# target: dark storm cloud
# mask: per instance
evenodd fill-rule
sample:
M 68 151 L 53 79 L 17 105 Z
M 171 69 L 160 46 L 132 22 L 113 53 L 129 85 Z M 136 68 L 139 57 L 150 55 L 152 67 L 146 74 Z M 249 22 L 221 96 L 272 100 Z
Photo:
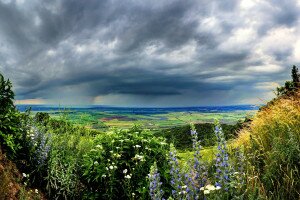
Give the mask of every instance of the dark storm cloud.
M 276 5 L 276 10 L 273 14 L 273 15 L 275 19 L 275 23 L 282 25 L 290 26 L 294 26 L 298 24 L 296 24 L 299 19 L 299 6 L 294 6 L 297 5 L 297 1 L 295 0 L 288 1 L 272 0 L 274 1 L 270 1 L 275 5 Z
M 144 1 L 140 0 L 108 1 L 91 0 L 87 1 L 19 1 L 0 0 L 0 70 L 14 82 L 18 99 L 44 99 L 50 103 L 68 99 L 82 101 L 81 103 L 119 104 L 126 100 L 129 105 L 171 105 L 226 104 L 252 102 L 255 97 L 270 98 L 268 86 L 274 82 L 281 82 L 288 77 L 289 65 L 300 63 L 297 46 L 299 31 L 299 1 L 289 1 L 226 1 Z M 252 93 L 246 92 L 245 87 Z

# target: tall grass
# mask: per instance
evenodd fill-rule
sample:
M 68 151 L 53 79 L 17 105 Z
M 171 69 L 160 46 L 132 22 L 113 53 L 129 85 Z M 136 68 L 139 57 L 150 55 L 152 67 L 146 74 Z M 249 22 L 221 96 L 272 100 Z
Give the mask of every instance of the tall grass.
M 253 176 L 248 177 L 257 180 L 253 186 L 256 187 L 258 183 L 260 186 L 259 192 L 267 198 L 276 199 L 300 199 L 300 171 L 299 173 L 300 165 L 300 91 L 294 95 L 286 97 L 282 97 L 278 99 L 259 112 L 255 116 L 251 125 L 248 129 L 244 129 L 240 134 L 234 145 L 239 146 L 245 146 L 246 150 L 249 155 L 249 171 L 252 166 L 252 172 Z

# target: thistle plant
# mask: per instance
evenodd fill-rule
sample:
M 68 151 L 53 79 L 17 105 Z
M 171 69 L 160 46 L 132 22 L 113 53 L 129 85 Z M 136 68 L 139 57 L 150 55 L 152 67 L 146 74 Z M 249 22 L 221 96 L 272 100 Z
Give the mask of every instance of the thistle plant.
M 191 133 L 193 145 L 194 157 L 194 165 L 193 165 L 195 176 L 194 180 L 196 188 L 195 186 L 195 190 L 196 198 L 197 200 L 199 198 L 200 190 L 201 187 L 205 186 L 205 185 L 207 181 L 207 172 L 204 163 L 201 162 L 202 156 L 200 152 L 202 147 L 201 146 L 201 142 L 198 138 L 198 134 L 195 128 L 192 124 L 191 129 Z
M 173 144 L 170 145 L 169 159 L 169 163 L 171 167 L 170 173 L 171 175 L 171 181 L 172 191 L 172 195 L 174 199 L 182 199 L 182 198 L 186 192 L 182 186 L 182 176 L 180 171 L 179 164 L 177 157 L 177 153 L 175 148 Z
M 34 126 L 32 126 L 30 130 L 30 134 L 29 135 L 30 139 L 30 143 L 31 147 L 34 151 L 34 155 L 33 160 L 39 165 L 37 166 L 41 166 L 45 165 L 48 158 L 51 146 L 50 143 L 50 135 L 46 135 L 43 131 Z
M 197 188 L 199 188 L 195 185 L 195 181 L 193 179 L 194 174 L 193 170 L 190 170 L 188 174 L 187 172 L 184 177 L 184 181 L 185 185 L 181 188 L 185 189 L 185 198 L 188 200 L 198 199 L 198 197 L 196 193 Z
M 233 150 L 235 151 L 236 164 L 235 167 L 235 171 L 233 174 L 233 178 L 231 182 L 231 187 L 235 188 L 234 189 L 233 195 L 235 199 L 243 199 L 244 192 L 245 188 L 245 166 L 245 159 L 243 149 L 237 148 Z
M 150 196 L 152 200 L 161 200 L 163 199 L 163 195 L 164 193 L 162 189 L 161 188 L 162 182 L 160 182 L 160 174 L 158 172 L 157 165 L 155 161 L 153 166 L 151 166 L 150 173 L 148 176 L 149 177 L 150 185 L 149 189 L 150 191 Z
M 229 189 L 230 179 L 230 171 L 229 158 L 227 150 L 226 140 L 225 139 L 224 134 L 220 125 L 219 122 L 216 122 L 215 129 L 215 134 L 217 138 L 217 143 L 218 145 L 217 150 L 218 148 L 218 152 L 216 155 L 216 162 L 215 167 L 216 165 L 216 171 L 215 176 L 216 180 L 215 187 L 217 188 L 221 188 L 226 191 L 230 190 Z

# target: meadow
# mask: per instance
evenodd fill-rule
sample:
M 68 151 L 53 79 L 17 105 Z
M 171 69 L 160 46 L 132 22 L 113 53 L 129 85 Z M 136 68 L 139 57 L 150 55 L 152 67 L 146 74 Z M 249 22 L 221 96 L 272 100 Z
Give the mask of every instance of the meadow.
M 52 107 L 37 105 L 17 105 L 18 109 L 24 112 L 27 108 L 31 108 L 33 117 L 38 112 L 46 112 L 53 118 L 59 119 L 59 118 L 63 117 L 74 124 L 83 126 L 92 129 L 102 130 L 105 131 L 111 128 L 128 129 L 135 125 L 140 126 L 146 129 L 155 130 L 163 129 L 181 126 L 193 123 L 197 124 L 202 123 L 213 123 L 216 119 L 225 124 L 235 124 L 240 121 L 245 119 L 245 116 L 249 118 L 254 115 L 258 108 L 259 107 L 251 105 L 233 106 L 203 107 L 181 108 L 128 108 L 108 107 L 100 108 L 93 106 L 87 108 L 73 107 L 68 106 L 64 107 L 58 107 L 50 106 Z
M 233 124 L 243 119 L 247 116 L 253 115 L 254 111 L 236 111 L 238 112 L 220 113 L 206 113 L 192 112 L 194 113 L 186 112 L 173 112 L 165 114 L 142 115 L 130 114 L 118 114 L 96 113 L 71 113 L 68 118 L 69 120 L 74 122 L 74 123 L 86 126 L 90 128 L 98 129 L 102 127 L 103 125 L 107 127 L 115 127 L 124 129 L 129 128 L 135 125 L 138 125 L 148 129 L 152 129 L 168 128 L 185 125 L 191 123 L 213 123 L 215 119 L 218 119 L 225 123 Z

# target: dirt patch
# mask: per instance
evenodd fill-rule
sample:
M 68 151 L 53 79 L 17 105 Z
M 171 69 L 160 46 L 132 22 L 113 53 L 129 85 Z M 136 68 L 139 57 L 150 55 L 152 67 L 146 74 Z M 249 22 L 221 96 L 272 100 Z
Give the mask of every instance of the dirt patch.
M 0 199 L 3 200 L 8 200 L 29 199 L 27 200 L 36 199 L 40 199 L 45 200 L 46 198 L 41 194 L 42 193 L 38 194 L 31 192 L 36 190 L 34 189 L 27 188 L 22 184 L 22 180 L 23 176 L 22 175 L 19 171 L 14 163 L 7 158 L 5 154 L 3 154 L 2 150 L 0 145 Z
M 0 149 L 0 195 L 0 199 L 6 200 L 7 199 L 11 199 L 13 200 L 18 199 L 18 195 L 17 195 L 20 189 L 20 185 L 15 181 L 20 178 L 20 174 L 16 173 L 17 170 L 16 169 L 15 165 L 6 158 L 5 154 L 3 154 L 1 148 Z

